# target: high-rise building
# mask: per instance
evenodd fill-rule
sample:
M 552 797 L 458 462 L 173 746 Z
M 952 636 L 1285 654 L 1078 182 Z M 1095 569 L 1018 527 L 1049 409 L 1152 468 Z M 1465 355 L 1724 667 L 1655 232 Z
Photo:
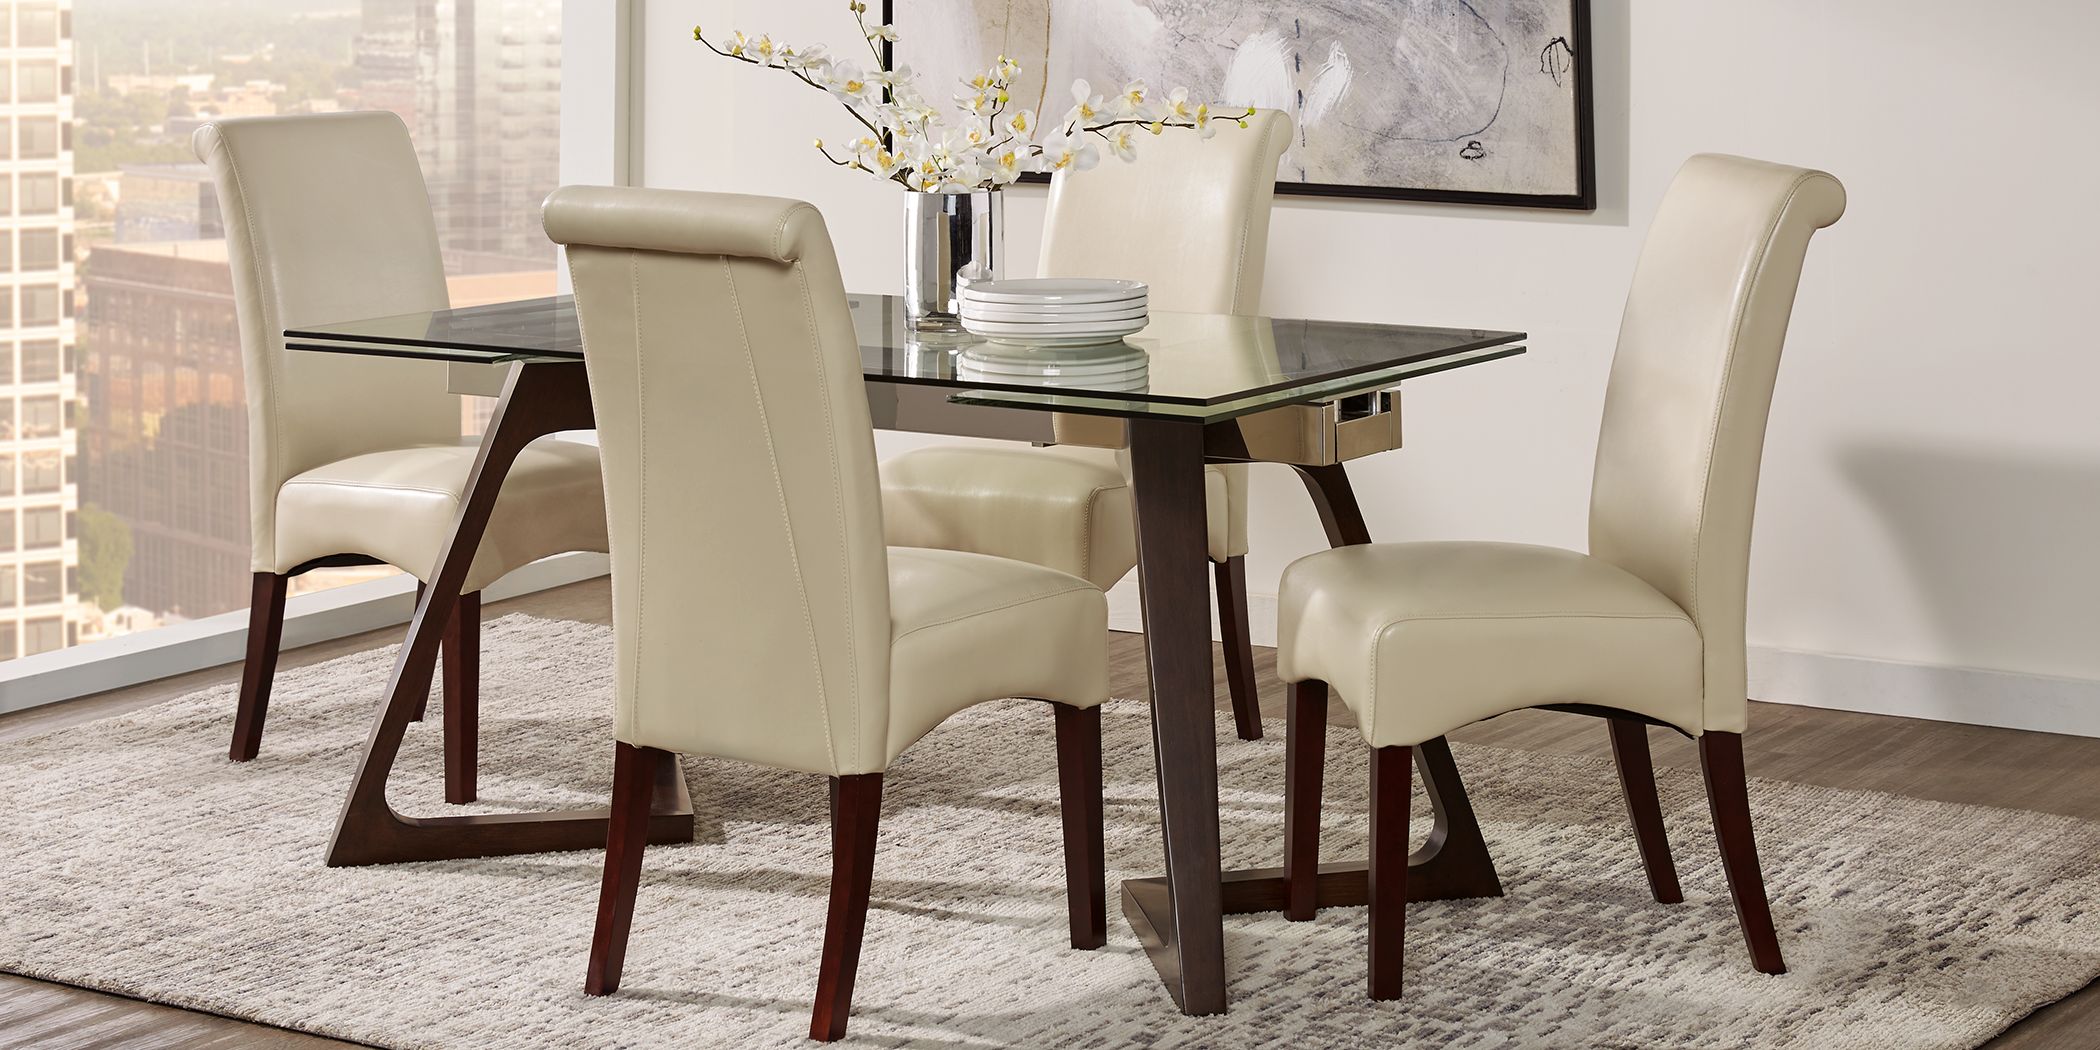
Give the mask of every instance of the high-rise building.
M 553 269 L 555 252 L 538 223 L 539 205 L 559 183 L 561 7 L 559 0 L 365 0 L 357 52 L 362 107 L 393 109 L 407 121 L 419 151 L 449 271 L 457 274 Z
M 83 343 L 90 348 L 81 375 L 86 411 L 81 430 L 83 502 L 110 515 L 129 535 L 132 554 L 122 575 L 121 602 L 147 610 L 157 619 L 194 618 L 243 607 L 249 592 L 248 448 L 243 365 L 225 240 L 217 239 L 95 245 L 87 263 Z
M 0 84 L 12 84 L 12 92 L 0 94 L 0 141 L 13 148 L 0 150 L 0 660 L 58 649 L 77 639 L 81 614 L 78 587 L 80 564 L 77 516 L 73 294 L 73 210 L 71 201 L 73 92 L 72 0 L 0 0 Z
M 84 282 L 84 343 L 91 348 L 81 378 L 87 410 L 81 429 L 83 501 L 110 514 L 130 536 L 133 552 L 123 578 L 122 599 L 152 621 L 201 617 L 244 607 L 249 598 L 250 562 L 247 419 L 242 351 L 224 239 L 98 244 L 91 250 Z M 547 271 L 450 277 L 449 299 L 456 307 L 552 295 L 555 274 Z M 300 587 L 312 588 L 369 577 L 373 570 L 336 568 L 301 576 Z

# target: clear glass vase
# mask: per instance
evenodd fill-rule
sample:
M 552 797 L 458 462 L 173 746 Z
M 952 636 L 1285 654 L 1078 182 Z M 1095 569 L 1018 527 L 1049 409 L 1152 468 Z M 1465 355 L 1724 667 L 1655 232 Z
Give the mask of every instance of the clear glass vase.
M 998 279 L 1003 273 L 1003 194 L 997 188 L 949 192 L 909 192 L 905 194 L 905 296 L 907 316 L 913 328 L 922 331 L 960 331 L 959 290 L 973 280 Z

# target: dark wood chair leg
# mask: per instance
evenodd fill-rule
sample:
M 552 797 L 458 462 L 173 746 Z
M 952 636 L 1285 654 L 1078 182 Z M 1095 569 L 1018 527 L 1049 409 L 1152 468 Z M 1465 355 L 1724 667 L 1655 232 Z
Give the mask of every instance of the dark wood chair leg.
M 1647 724 L 1631 718 L 1608 718 L 1611 745 L 1630 819 L 1654 899 L 1662 903 L 1682 902 L 1682 893 L 1672 857 L 1655 785 Z
M 479 629 L 481 618 L 481 602 L 479 592 L 459 596 L 441 645 L 444 680 L 444 761 L 446 802 L 463 805 L 477 800 Z
M 1238 736 L 1246 740 L 1260 739 L 1263 733 L 1251 644 L 1244 558 L 1236 555 L 1223 563 L 1214 563 L 1216 591 L 1228 683 Z
M 586 979 L 585 994 L 595 996 L 612 994 L 619 986 L 639 881 L 657 769 L 667 753 L 657 749 L 621 743 L 617 744 L 612 799 L 600 901 Z
M 420 723 L 426 718 L 428 697 L 427 693 L 417 700 L 410 721 Z M 416 588 L 416 605 L 420 609 L 427 584 L 419 581 Z
M 1699 738 L 1702 764 L 1722 860 L 1738 917 L 1755 969 L 1768 975 L 1786 973 L 1771 914 L 1755 842 L 1747 796 L 1747 780 L 1740 734 L 1709 732 Z
M 237 763 L 252 760 L 258 753 L 281 642 L 285 600 L 289 576 L 258 571 L 254 573 L 246 652 L 229 758 Z
M 1322 804 L 1328 688 L 1323 681 L 1307 680 L 1288 684 L 1285 768 L 1284 869 L 1287 891 L 1286 918 L 1291 921 L 1306 921 L 1315 918 L 1319 870 L 1319 841 Z
M 1071 943 L 1074 949 L 1091 950 L 1106 944 L 1106 904 L 1103 764 L 1100 708 L 1080 709 L 1053 703 L 1064 841 Z
M 831 888 L 818 985 L 811 1020 L 810 1039 L 833 1042 L 845 1035 L 869 902 L 877 837 L 882 786 L 882 773 L 832 777 L 831 800 L 834 857 Z
M 1402 996 L 1411 802 L 1413 768 L 1411 747 L 1399 746 L 1374 749 L 1371 762 L 1370 789 L 1369 926 L 1369 997 L 1374 1000 L 1396 1000 Z

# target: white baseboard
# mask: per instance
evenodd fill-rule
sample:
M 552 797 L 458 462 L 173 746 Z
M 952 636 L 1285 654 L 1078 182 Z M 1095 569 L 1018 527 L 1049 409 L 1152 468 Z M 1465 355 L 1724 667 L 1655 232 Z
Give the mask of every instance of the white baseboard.
M 2100 681 L 1950 666 L 1906 663 L 1854 656 L 1753 647 L 1748 652 L 1749 694 L 1760 701 L 1847 711 L 2100 738 Z M 1136 586 L 1128 579 L 1110 592 L 1109 623 L 1113 630 L 1142 632 L 1142 618 Z M 1250 634 L 1255 645 L 1275 645 L 1277 606 L 1275 595 L 1249 594 Z M 1213 600 L 1212 638 L 1219 637 Z
M 239 610 L 66 649 L 0 662 L 0 714 L 243 660 L 248 611 Z M 414 613 L 414 579 L 404 575 L 295 596 L 287 600 L 282 646 L 289 649 L 407 623 Z M 484 600 L 495 601 L 605 575 L 610 561 L 604 554 L 572 553 L 545 559 L 514 571 L 484 590 Z
M 1854 656 L 1754 647 L 1748 653 L 1749 690 L 1751 697 L 1767 702 L 2100 738 L 2100 681 L 1951 666 L 1907 663 Z

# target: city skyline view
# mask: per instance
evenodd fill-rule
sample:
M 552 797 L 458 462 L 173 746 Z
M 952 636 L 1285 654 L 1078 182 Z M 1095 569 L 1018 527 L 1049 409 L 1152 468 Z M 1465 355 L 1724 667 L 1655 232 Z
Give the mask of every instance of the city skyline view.
M 247 424 L 241 354 L 218 201 L 188 142 L 197 125 L 213 119 L 384 108 L 400 115 L 417 141 L 456 305 L 553 293 L 555 253 L 538 228 L 537 204 L 558 181 L 560 10 L 559 0 L 226 0 L 171 5 L 131 0 L 0 0 L 0 48 L 8 68 L 0 86 L 0 120 L 8 142 L 0 166 L 0 462 L 0 660 L 25 656 L 245 607 L 248 595 Z M 303 591 L 373 578 L 392 569 L 318 571 L 296 581 Z M 470 433 L 478 415 L 470 403 L 462 418 Z

